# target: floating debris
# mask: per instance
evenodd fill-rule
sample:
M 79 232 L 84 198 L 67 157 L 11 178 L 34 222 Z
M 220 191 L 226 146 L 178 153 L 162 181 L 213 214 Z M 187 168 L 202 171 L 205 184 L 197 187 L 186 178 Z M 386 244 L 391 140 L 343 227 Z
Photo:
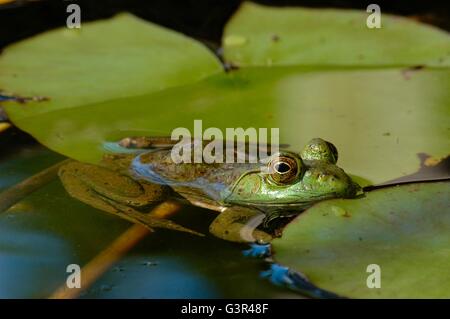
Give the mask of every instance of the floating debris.
M 159 263 L 157 262 L 150 261 L 146 261 L 141 264 L 141 265 L 149 267 L 153 267 L 159 265 Z

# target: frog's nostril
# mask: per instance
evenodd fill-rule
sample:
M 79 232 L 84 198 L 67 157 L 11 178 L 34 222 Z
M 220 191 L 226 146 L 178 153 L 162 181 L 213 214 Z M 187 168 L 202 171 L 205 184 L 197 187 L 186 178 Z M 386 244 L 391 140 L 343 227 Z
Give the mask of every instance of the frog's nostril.
M 346 197 L 348 198 L 352 198 L 356 196 L 358 193 L 358 192 L 362 190 L 361 186 L 353 181 L 350 181 L 350 184 L 348 188 L 347 195 Z

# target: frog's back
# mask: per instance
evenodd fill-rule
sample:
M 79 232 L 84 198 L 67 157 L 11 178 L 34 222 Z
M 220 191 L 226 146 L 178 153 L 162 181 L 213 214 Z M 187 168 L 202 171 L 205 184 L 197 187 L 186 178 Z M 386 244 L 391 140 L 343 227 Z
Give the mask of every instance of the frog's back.
M 146 180 L 153 183 L 168 185 L 181 194 L 195 194 L 198 196 L 204 196 L 215 201 L 220 202 L 230 193 L 235 182 L 245 173 L 259 168 L 260 164 L 252 163 L 175 163 L 172 158 L 170 149 L 165 150 L 154 150 L 139 155 L 132 161 L 131 168 L 131 174 L 137 178 Z

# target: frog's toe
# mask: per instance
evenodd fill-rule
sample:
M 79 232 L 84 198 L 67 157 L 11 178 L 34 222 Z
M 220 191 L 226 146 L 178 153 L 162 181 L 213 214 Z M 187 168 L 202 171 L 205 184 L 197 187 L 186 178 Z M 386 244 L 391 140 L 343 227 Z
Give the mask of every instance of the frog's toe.
M 288 288 L 296 291 L 306 296 L 314 298 L 331 299 L 338 298 L 342 298 L 340 296 L 328 291 L 322 289 L 316 286 L 308 280 L 306 276 L 298 272 L 291 270 L 287 267 L 275 263 L 270 265 L 270 269 L 265 271 L 261 272 L 261 277 L 269 279 L 272 283 L 278 286 L 284 286 Z
M 276 264 L 271 264 L 270 269 L 269 269 L 260 273 L 261 277 L 269 279 L 272 283 L 278 286 L 288 286 L 292 285 L 293 281 L 292 280 L 289 276 L 289 268 Z
M 243 251 L 243 254 L 248 257 L 250 257 L 263 258 L 271 256 L 271 245 L 269 244 L 259 244 L 255 243 L 250 245 L 250 249 Z

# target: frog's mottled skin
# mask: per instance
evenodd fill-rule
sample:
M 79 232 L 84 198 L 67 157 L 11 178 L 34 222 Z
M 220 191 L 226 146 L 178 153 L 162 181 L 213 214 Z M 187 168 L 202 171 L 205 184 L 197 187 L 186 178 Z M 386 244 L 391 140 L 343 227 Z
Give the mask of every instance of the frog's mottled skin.
M 271 237 L 268 233 L 255 228 L 263 222 L 282 216 L 297 213 L 313 203 L 323 199 L 341 197 L 350 198 L 355 196 L 359 188 L 343 170 L 335 165 L 337 160 L 337 151 L 334 145 L 321 139 L 313 139 L 299 155 L 292 152 L 282 151 L 263 163 L 187 163 L 177 164 L 172 161 L 170 148 L 155 149 L 136 155 L 112 155 L 106 156 L 102 167 L 73 162 L 61 167 L 60 176 L 65 187 L 71 195 L 95 207 L 121 216 L 129 220 L 153 227 L 159 227 L 194 232 L 170 221 L 153 218 L 139 211 L 148 205 L 166 199 L 174 191 L 195 205 L 221 212 L 210 226 L 210 232 L 223 239 L 239 242 L 246 241 L 270 241 Z

